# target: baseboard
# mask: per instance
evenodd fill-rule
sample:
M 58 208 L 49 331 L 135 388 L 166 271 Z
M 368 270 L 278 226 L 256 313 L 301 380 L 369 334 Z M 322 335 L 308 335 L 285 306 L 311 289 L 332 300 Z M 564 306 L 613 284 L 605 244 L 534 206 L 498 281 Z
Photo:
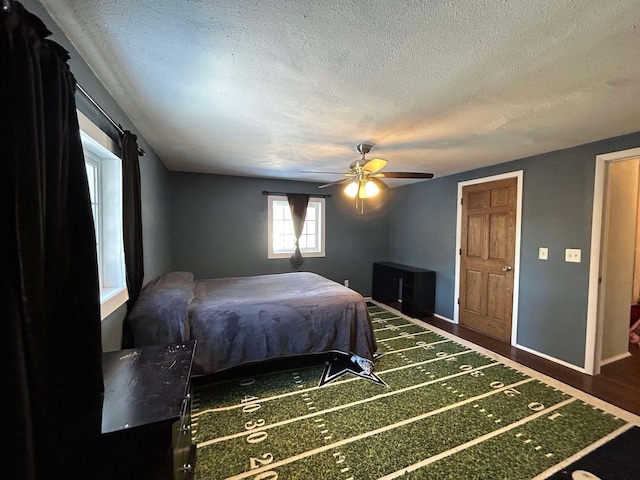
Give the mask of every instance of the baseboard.
M 443 316 L 436 313 L 434 313 L 433 316 L 442 320 L 446 321 L 450 323 L 455 324 L 454 320 L 448 318 Z
M 601 360 L 600 365 L 601 366 L 602 366 L 621 360 L 630 356 L 631 356 L 631 353 L 627 351 L 627 352 L 607 358 L 608 359 Z
M 527 347 L 525 347 L 517 343 L 512 345 L 517 348 L 550 361 L 585 374 L 589 374 L 585 368 L 576 366 L 576 365 L 570 363 L 551 356 Z

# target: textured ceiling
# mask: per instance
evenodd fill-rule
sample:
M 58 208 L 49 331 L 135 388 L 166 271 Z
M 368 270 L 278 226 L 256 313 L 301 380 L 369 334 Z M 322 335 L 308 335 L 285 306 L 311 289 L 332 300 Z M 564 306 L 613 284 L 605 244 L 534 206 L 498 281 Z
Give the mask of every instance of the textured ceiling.
M 365 140 L 375 145 L 372 155 L 389 160 L 388 170 L 433 172 L 441 176 L 640 130 L 640 0 L 553 0 L 365 1 L 189 0 L 41 0 L 97 76 L 171 170 L 325 181 L 338 180 L 340 176 L 300 174 L 300 170 L 343 171 L 358 156 L 353 145 Z

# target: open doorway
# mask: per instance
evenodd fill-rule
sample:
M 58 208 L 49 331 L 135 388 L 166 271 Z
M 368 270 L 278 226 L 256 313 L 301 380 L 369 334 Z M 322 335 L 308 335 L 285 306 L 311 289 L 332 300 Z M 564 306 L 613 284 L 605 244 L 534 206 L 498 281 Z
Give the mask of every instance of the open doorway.
M 628 344 L 629 322 L 632 299 L 633 272 L 635 268 L 635 242 L 638 225 L 638 188 L 640 184 L 640 170 L 636 170 L 635 177 L 625 188 L 633 193 L 635 181 L 635 201 L 631 200 L 632 193 L 627 195 L 627 202 L 624 207 L 617 207 L 616 213 L 622 210 L 624 221 L 632 223 L 631 230 L 623 239 L 632 250 L 620 256 L 627 262 L 623 267 L 624 284 L 620 298 L 626 299 L 626 307 L 622 307 L 624 300 L 620 300 L 620 312 L 624 308 L 625 314 L 616 314 L 614 321 L 605 321 L 605 311 L 607 283 L 615 280 L 616 274 L 619 270 L 618 266 L 609 265 L 608 253 L 612 252 L 615 256 L 618 252 L 608 247 L 611 232 L 615 227 L 606 224 L 612 220 L 607 213 L 607 195 L 617 194 L 618 186 L 606 188 L 608 178 L 614 171 L 609 168 L 615 163 L 640 158 L 640 147 L 628 150 L 598 155 L 596 158 L 590 263 L 585 360 L 585 372 L 594 375 L 598 375 L 602 364 L 624 358 L 629 355 Z M 629 281 L 629 267 L 632 273 Z M 627 167 L 633 169 L 630 163 Z
M 602 341 L 600 359 L 600 364 L 605 365 L 622 359 L 630 355 L 630 348 L 638 349 L 637 345 L 633 346 L 629 344 L 629 331 L 631 320 L 631 305 L 637 302 L 638 295 L 634 280 L 636 271 L 638 215 L 638 196 L 640 177 L 640 158 L 632 158 L 607 163 L 605 194 L 603 216 L 603 232 L 601 264 L 600 314 L 602 325 Z

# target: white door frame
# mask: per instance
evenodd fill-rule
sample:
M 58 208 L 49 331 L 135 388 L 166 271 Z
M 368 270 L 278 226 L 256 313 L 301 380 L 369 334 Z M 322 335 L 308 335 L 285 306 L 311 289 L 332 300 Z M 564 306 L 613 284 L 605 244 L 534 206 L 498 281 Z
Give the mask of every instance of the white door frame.
M 589 278 L 587 318 L 585 352 L 585 372 L 594 375 L 600 374 L 602 346 L 603 320 L 599 306 L 599 282 L 603 225 L 603 214 L 606 173 L 606 167 L 607 163 L 640 157 L 640 147 L 626 150 L 597 155 L 595 169 L 593 204 L 591 244 Z
M 511 345 L 516 345 L 518 316 L 519 292 L 520 268 L 521 226 L 522 202 L 523 180 L 523 170 L 510 172 L 466 181 L 458 182 L 457 213 L 455 263 L 454 315 L 453 323 L 459 323 L 459 305 L 458 301 L 460 292 L 460 269 L 461 257 L 459 253 L 461 248 L 462 196 L 463 187 L 467 186 L 511 178 L 517 178 L 517 194 L 515 238 L 513 289 L 512 325 L 511 340 Z

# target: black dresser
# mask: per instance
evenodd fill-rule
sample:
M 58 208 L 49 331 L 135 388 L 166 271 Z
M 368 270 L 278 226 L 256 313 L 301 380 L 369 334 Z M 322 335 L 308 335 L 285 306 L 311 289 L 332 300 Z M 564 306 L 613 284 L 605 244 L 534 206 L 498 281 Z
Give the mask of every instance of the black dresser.
M 195 341 L 176 344 L 157 345 L 140 348 L 103 353 L 102 357 L 105 391 L 102 419 L 101 478 L 126 479 L 162 479 L 171 480 L 192 478 L 195 458 L 195 448 L 191 443 L 191 427 L 190 423 L 191 399 L 189 380 L 195 347 Z
M 433 315 L 435 303 L 435 271 L 389 262 L 374 262 L 373 269 L 372 299 L 391 306 L 399 310 L 407 316 L 419 318 Z

